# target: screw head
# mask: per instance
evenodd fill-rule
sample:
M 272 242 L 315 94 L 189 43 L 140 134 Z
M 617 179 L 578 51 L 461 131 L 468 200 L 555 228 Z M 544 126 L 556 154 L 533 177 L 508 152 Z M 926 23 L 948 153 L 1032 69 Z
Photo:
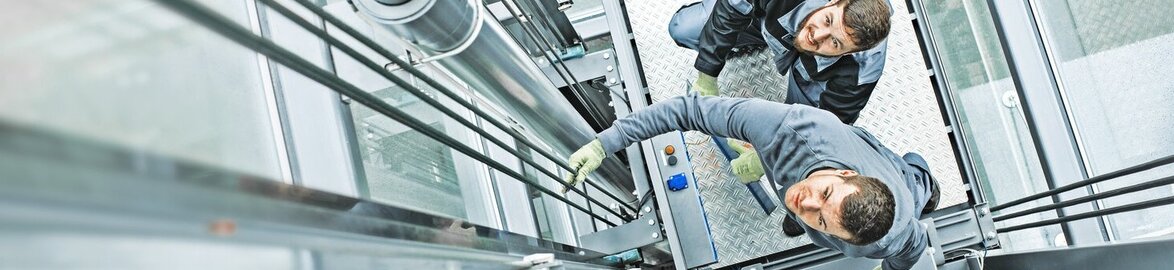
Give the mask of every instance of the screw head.
M 603 55 L 603 59 L 609 59 L 611 57 L 610 53 L 604 53 Z
M 652 236 L 652 238 L 659 238 L 659 233 L 653 233 Z
M 655 220 L 649 220 L 648 223 L 648 225 L 655 225 Z
M 579 251 L 578 254 L 582 256 L 583 255 L 585 255 L 585 252 L 583 251 Z
M 616 83 L 616 79 L 615 78 L 611 78 L 608 80 L 609 84 L 614 84 Z
M 997 236 L 998 235 L 994 232 L 990 232 L 986 233 L 986 239 L 989 240 L 994 240 Z
M 614 67 L 610 65 L 609 64 L 606 68 L 607 71 L 610 72 L 614 70 Z
M 643 211 L 647 213 L 650 212 L 651 212 L 651 208 L 649 207 L 644 207 Z
M 985 216 L 990 214 L 990 212 L 989 208 L 984 207 L 980 209 L 980 214 L 981 216 Z

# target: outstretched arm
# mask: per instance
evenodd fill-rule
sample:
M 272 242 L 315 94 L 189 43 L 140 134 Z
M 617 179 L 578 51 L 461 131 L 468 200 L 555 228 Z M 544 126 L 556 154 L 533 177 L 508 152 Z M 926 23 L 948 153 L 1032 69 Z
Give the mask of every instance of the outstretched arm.
M 682 131 L 695 130 L 711 135 L 733 138 L 747 141 L 754 145 L 764 145 L 781 137 L 794 136 L 794 132 L 787 128 L 782 128 L 786 116 L 800 107 L 796 106 L 757 99 L 709 97 L 692 94 L 685 96 L 680 96 L 659 102 L 614 122 L 613 126 L 597 135 L 605 152 L 611 153 L 637 142 L 672 131 Z

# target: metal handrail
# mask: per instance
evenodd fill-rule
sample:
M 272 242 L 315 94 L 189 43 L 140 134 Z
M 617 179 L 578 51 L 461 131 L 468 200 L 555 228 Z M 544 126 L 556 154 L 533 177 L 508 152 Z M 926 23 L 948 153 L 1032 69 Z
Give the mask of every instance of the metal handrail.
M 155 0 L 160 4 L 185 17 L 235 42 L 267 57 L 298 72 L 303 75 L 380 113 L 404 124 L 498 170 L 551 196 L 611 226 L 617 226 L 608 220 L 538 184 L 527 179 L 521 174 L 457 141 L 453 138 L 408 115 L 408 114 L 370 94 L 291 52 L 264 38 L 254 34 L 249 30 L 203 5 L 187 0 Z M 406 84 L 403 80 L 393 76 L 391 80 Z
M 571 186 L 554 173 L 544 168 L 534 160 L 524 155 L 482 129 L 478 128 L 476 124 L 462 117 L 454 111 L 440 104 L 438 100 L 428 97 L 423 91 L 392 74 L 373 61 L 365 57 L 354 49 L 328 34 L 323 30 L 316 27 L 287 8 L 277 3 L 273 0 L 259 0 L 267 6 L 281 14 L 311 33 L 325 41 L 329 44 L 350 56 L 373 71 L 390 80 L 399 86 L 414 94 L 422 100 L 485 138 L 526 163 L 532 165 L 538 171 L 554 179 L 565 186 Z M 619 213 L 611 209 L 601 202 L 588 196 L 583 191 L 575 189 L 576 193 L 584 196 L 587 200 L 600 206 L 605 210 L 626 221 L 630 221 Z
M 293 1 L 316 15 L 382 56 L 388 59 L 405 71 L 420 79 L 426 84 L 471 111 L 475 114 L 506 133 L 515 139 L 556 164 L 558 166 L 569 172 L 574 172 L 573 168 L 561 158 L 554 155 L 531 141 L 507 125 L 471 103 L 463 99 L 453 91 L 441 84 L 407 62 L 400 59 L 372 40 L 319 7 L 305 0 L 295 0 Z M 588 179 L 587 184 L 597 189 L 602 193 L 608 196 L 630 211 L 637 212 L 630 204 Z M 566 184 L 561 178 L 555 177 L 556 181 Z M 420 96 L 426 100 L 431 98 Z M 406 86 L 405 89 L 415 89 Z
M 1081 187 L 1101 182 L 1110 179 L 1154 168 L 1174 162 L 1174 155 L 1163 157 L 1131 167 L 1093 177 L 1067 185 L 1047 191 L 1032 195 L 1009 202 L 997 205 L 991 208 L 992 212 L 997 211 L 1031 201 L 1049 196 L 1055 195 L 1064 192 Z
M 1055 209 L 1106 198 L 1135 192 L 1171 184 L 1174 184 L 1174 176 L 1170 176 L 1155 180 L 1109 191 L 1099 192 L 1095 194 L 1078 198 L 1047 205 L 1037 207 L 1013 213 L 1001 215 L 994 217 L 993 221 L 997 222 L 1026 215 L 1043 211 Z
M 1082 219 L 1103 216 L 1118 213 L 1138 210 L 1166 205 L 1174 203 L 1174 196 L 1162 198 L 1109 208 L 1068 216 L 1052 219 L 1029 223 L 1003 228 L 999 228 L 995 231 L 999 233 L 1005 233 L 1020 230 L 1055 224 Z

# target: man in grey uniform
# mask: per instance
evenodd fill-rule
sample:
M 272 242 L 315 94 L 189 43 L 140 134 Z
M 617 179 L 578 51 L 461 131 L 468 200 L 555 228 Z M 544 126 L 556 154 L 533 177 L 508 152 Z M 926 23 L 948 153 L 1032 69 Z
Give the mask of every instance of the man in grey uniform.
M 892 11 L 886 0 L 704 0 L 681 8 L 672 18 L 668 27 L 670 36 L 681 46 L 698 51 L 694 67 L 700 72 L 693 88 L 704 95 L 718 95 L 717 77 L 724 67 L 726 59 L 735 47 L 756 46 L 767 46 L 774 52 L 776 69 L 782 75 L 790 74 L 786 103 L 807 105 L 828 110 L 845 123 L 853 123 L 869 99 L 881 75 L 884 66 Z
M 804 105 L 792 105 L 756 99 L 724 98 L 691 94 L 662 101 L 614 122 L 613 126 L 598 134 L 597 138 L 571 155 L 569 163 L 576 169 L 570 180 L 572 184 L 579 184 L 607 155 L 635 143 L 667 132 L 692 130 L 747 141 L 757 149 L 766 168 L 766 175 L 780 187 L 776 192 L 789 211 L 788 216 L 803 221 L 803 227 L 816 245 L 841 251 L 847 256 L 883 259 L 883 269 L 910 269 L 927 245 L 927 237 L 918 220 L 925 209 L 933 210 L 931 184 L 927 172 L 909 164 L 899 156 L 883 146 L 869 133 L 860 128 L 844 124 L 833 113 Z

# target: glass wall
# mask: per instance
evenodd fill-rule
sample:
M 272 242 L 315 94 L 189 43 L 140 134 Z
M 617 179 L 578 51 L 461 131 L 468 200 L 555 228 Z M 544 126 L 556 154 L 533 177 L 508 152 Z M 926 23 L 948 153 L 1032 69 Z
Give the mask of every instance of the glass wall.
M 984 196 L 991 205 L 996 205 L 1047 190 L 1038 155 L 1033 144 L 999 39 L 988 7 L 983 0 L 949 0 L 945 1 L 922 1 L 942 73 L 951 101 L 957 113 L 959 127 L 979 184 L 984 192 Z M 1057 225 L 1042 228 L 1018 231 L 1002 235 L 1004 247 L 1010 250 L 1050 247 L 1061 233 Z M 1001 222 L 998 226 L 1003 227 L 1055 217 L 1054 211 L 1041 214 Z M 1012 209 L 1012 211 L 1049 202 L 1045 199 Z
M 1069 0 L 1033 2 L 1036 16 L 1073 126 L 1090 176 L 1099 175 L 1174 154 L 1174 142 L 1169 135 L 1174 126 L 1174 80 L 1170 76 L 1169 63 L 1174 62 L 1174 56 L 1169 49 L 1174 47 L 1174 11 L 1174 5 L 1165 0 L 1135 0 L 1117 1 Z M 1120 240 L 1174 234 L 1174 206 L 1166 206 L 1108 216 L 1107 220 L 1114 236 Z M 1174 167 L 1166 166 L 1138 175 L 1106 181 L 1098 185 L 1100 192 L 1116 189 L 1174 174 Z M 1174 189 L 1164 187 L 1100 201 L 1105 208 L 1152 199 L 1174 196 Z
M 270 179 L 282 179 L 284 174 L 277 133 L 268 101 L 272 94 L 264 90 L 261 62 L 256 54 L 149 1 L 8 1 L 0 12 L 0 112 L 1 121 L 69 134 L 119 146 L 183 159 Z M 243 0 L 202 1 L 242 25 L 250 26 L 250 15 Z

